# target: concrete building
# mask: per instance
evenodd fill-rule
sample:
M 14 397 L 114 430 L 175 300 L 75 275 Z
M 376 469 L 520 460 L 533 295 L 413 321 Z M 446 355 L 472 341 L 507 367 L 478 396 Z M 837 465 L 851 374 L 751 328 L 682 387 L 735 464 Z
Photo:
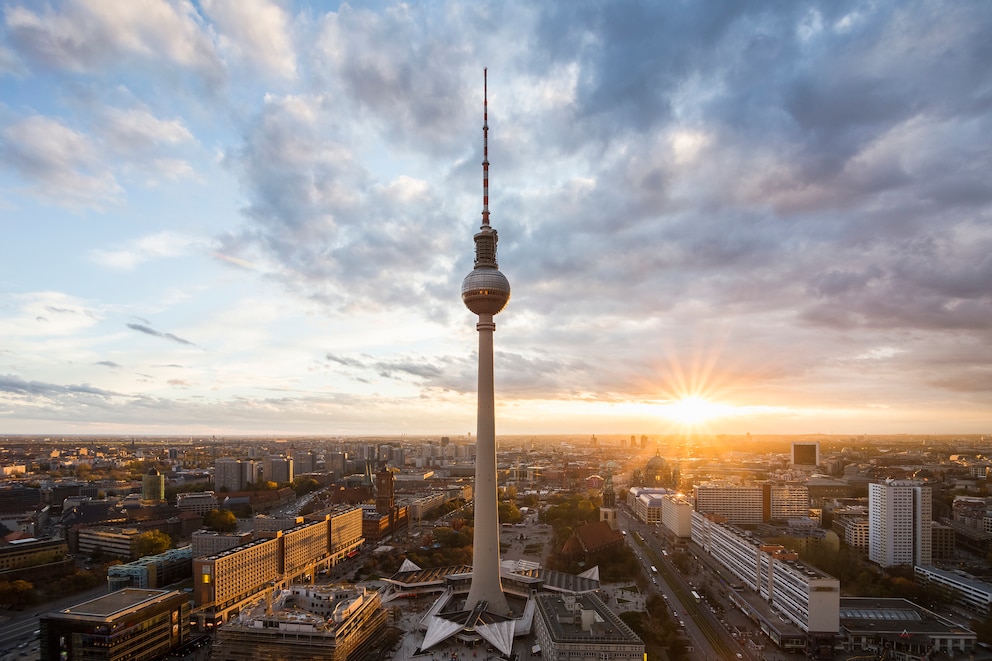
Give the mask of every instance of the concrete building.
M 85 659 L 93 661 L 125 659 L 140 661 L 159 659 L 188 642 L 191 638 L 189 621 L 190 605 L 188 596 L 178 591 L 126 588 L 67 608 L 45 614 L 40 617 L 40 659 Z
M 867 508 L 849 508 L 834 511 L 832 528 L 845 543 L 849 546 L 863 551 L 867 550 L 869 541 L 869 520 Z
M 686 539 L 691 538 L 692 503 L 681 494 L 666 494 L 662 500 L 662 525 L 677 538 Z
M 905 480 L 888 480 L 883 483 L 873 483 L 869 485 L 869 560 L 883 567 L 902 565 L 932 565 L 932 509 L 930 488 L 917 481 Z
M 975 613 L 982 618 L 992 617 L 992 583 L 982 581 L 963 571 L 950 571 L 931 566 L 916 566 L 913 571 L 920 581 L 934 586 L 952 596 L 955 604 Z
M 841 628 L 845 651 L 854 654 L 867 654 L 874 658 L 880 657 L 910 661 L 922 661 L 937 658 L 966 658 L 976 650 L 976 633 L 958 625 L 944 617 L 904 599 L 859 598 L 846 597 L 841 600 Z
M 279 455 L 268 455 L 263 461 L 262 471 L 263 479 L 281 485 L 293 481 L 294 477 L 294 462 L 292 458 Z
M 385 629 L 386 615 L 378 592 L 361 588 L 342 589 L 329 586 L 295 586 L 280 592 L 275 599 L 258 605 L 218 628 L 211 656 L 214 661 L 279 661 L 283 659 L 311 659 L 317 661 L 349 661 L 362 658 Z
M 237 492 L 243 490 L 246 484 L 245 477 L 241 461 L 233 458 L 225 457 L 216 459 L 214 466 L 214 487 L 217 492 Z
M 320 570 L 336 565 L 363 543 L 361 508 L 342 507 L 306 516 L 303 523 L 288 529 L 262 533 L 264 537 L 210 556 L 193 558 L 195 614 L 200 625 L 208 629 L 225 622 L 232 613 L 257 600 L 263 591 L 286 588 L 297 581 L 306 580 Z
M 108 589 L 114 591 L 130 587 L 137 588 L 162 588 L 190 578 L 192 566 L 192 546 L 187 546 L 175 549 L 170 549 L 160 554 L 143 557 L 126 564 L 113 565 L 108 568 Z
M 818 646 L 823 639 L 831 639 L 838 634 L 840 586 L 837 579 L 798 561 L 798 556 L 777 545 L 766 545 L 739 528 L 720 521 L 720 517 L 694 512 L 692 516 L 692 540 L 739 579 L 745 587 L 759 594 L 772 609 L 793 623 L 810 638 L 810 644 Z
M 624 622 L 618 617 L 595 595 L 541 594 L 535 598 L 537 608 L 534 619 L 534 633 L 537 649 L 544 660 L 551 661 L 570 661 L 576 659 L 610 659 L 614 661 L 641 661 L 646 657 L 644 644 Z
M 628 493 L 628 503 L 640 521 L 653 524 L 661 522 L 662 518 L 663 498 L 670 490 L 663 488 L 632 487 Z
M 142 476 L 142 485 L 141 502 L 150 504 L 165 502 L 165 477 L 157 470 L 153 468 L 147 474 Z
M 810 501 L 808 489 L 804 484 L 790 482 L 786 483 L 774 483 L 766 485 L 767 493 L 767 505 L 768 519 L 778 521 L 785 521 L 789 519 L 809 517 L 810 511 Z
M 130 527 L 100 526 L 81 528 L 78 532 L 78 552 L 84 555 L 92 556 L 96 553 L 107 555 L 126 560 L 136 559 L 135 546 L 136 539 L 141 533 L 138 528 Z
M 792 466 L 814 468 L 820 465 L 820 445 L 818 441 L 797 441 L 792 442 L 791 461 Z
M 193 532 L 191 540 L 192 558 L 214 555 L 247 543 L 253 538 L 252 533 L 246 532 L 237 532 L 225 533 L 208 530 L 198 530 Z
M 719 482 L 712 482 L 694 485 L 693 490 L 694 508 L 696 512 L 715 514 L 725 518 L 728 523 L 744 525 L 761 523 L 763 519 L 764 503 L 764 490 L 761 484 L 745 485 L 738 485 Z
M 217 497 L 213 491 L 183 493 L 177 494 L 177 508 L 182 512 L 193 512 L 201 516 L 219 507 Z
M 34 566 L 57 562 L 64 559 L 69 549 L 65 539 L 41 539 L 29 538 L 14 541 L 6 545 L 0 547 L 0 571 L 4 572 Z

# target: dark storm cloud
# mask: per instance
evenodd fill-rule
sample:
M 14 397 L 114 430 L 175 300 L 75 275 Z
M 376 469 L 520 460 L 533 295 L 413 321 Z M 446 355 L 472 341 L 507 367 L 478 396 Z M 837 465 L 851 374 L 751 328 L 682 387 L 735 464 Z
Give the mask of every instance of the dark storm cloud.
M 128 323 L 127 327 L 139 332 L 156 337 L 159 337 L 171 340 L 178 343 L 191 346 L 196 346 L 194 343 L 171 333 L 164 333 L 156 330 L 145 325 L 133 323 Z

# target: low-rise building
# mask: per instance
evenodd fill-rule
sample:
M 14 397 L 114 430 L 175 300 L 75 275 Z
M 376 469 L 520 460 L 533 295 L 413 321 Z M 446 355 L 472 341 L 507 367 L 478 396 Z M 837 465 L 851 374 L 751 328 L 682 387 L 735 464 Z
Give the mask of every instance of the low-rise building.
M 840 625 L 845 651 L 849 653 L 866 653 L 875 657 L 882 656 L 909 661 L 924 661 L 934 658 L 935 654 L 966 658 L 975 651 L 976 634 L 935 613 L 904 599 L 888 599 L 844 597 L 840 605 Z
M 69 607 L 40 616 L 40 659 L 86 659 L 91 661 L 126 659 L 133 661 L 148 661 L 161 658 L 190 640 L 190 604 L 188 596 L 178 591 L 127 588 Z
M 327 586 L 295 586 L 283 591 L 269 603 L 261 603 L 218 628 L 211 656 L 215 661 L 275 661 L 283 659 L 311 659 L 317 661 L 349 661 L 362 658 L 384 630 L 387 618 L 378 592 L 359 588 L 344 589 Z
M 193 512 L 202 516 L 207 513 L 218 508 L 219 504 L 216 496 L 213 491 L 206 491 L 204 492 L 199 492 L 181 493 L 177 495 L 177 508 L 182 512 Z
M 533 626 L 536 644 L 542 657 L 548 661 L 569 661 L 573 659 L 610 659 L 614 661 L 642 661 L 645 657 L 645 646 L 635 633 L 595 595 L 540 594 L 535 597 L 536 607 Z

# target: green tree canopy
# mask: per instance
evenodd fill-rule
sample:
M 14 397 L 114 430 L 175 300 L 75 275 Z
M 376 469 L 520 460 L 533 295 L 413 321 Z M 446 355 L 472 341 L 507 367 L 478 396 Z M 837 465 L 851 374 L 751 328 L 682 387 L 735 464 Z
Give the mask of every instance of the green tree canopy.
M 172 543 L 171 537 L 167 533 L 157 530 L 151 530 L 137 536 L 134 546 L 135 552 L 138 557 L 143 557 L 151 555 L 155 555 L 163 552 L 171 547 Z
M 203 518 L 204 525 L 218 532 L 232 532 L 236 530 L 237 526 L 237 519 L 234 513 L 230 510 L 221 508 L 212 510 L 206 513 Z

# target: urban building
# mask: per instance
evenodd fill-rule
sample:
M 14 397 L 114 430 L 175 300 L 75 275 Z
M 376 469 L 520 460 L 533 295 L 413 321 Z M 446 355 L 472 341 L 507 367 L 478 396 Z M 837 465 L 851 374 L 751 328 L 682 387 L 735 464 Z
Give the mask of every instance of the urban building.
M 136 559 L 135 544 L 137 538 L 141 533 L 137 527 L 94 526 L 80 529 L 78 533 L 78 549 L 79 553 L 90 556 L 97 554 L 103 554 L 127 560 Z
M 153 468 L 147 474 L 142 476 L 142 486 L 141 501 L 144 503 L 160 503 L 165 501 L 165 477 L 157 470 Z
M 796 441 L 792 443 L 791 460 L 792 465 L 798 467 L 806 467 L 813 468 L 819 466 L 820 462 L 820 445 L 818 441 Z
M 6 545 L 0 547 L 0 571 L 4 572 L 38 565 L 51 563 L 60 561 L 64 559 L 69 549 L 65 539 L 45 539 L 27 538 L 25 539 L 15 540 Z
M 159 554 L 143 557 L 129 563 L 109 566 L 108 571 L 108 589 L 114 591 L 130 587 L 158 589 L 191 578 L 193 552 L 190 545 L 181 548 L 171 549 Z
M 869 485 L 869 560 L 883 567 L 902 565 L 932 565 L 932 509 L 930 488 L 917 481 L 890 479 L 883 483 L 873 483 Z
M 361 588 L 338 588 L 326 586 L 294 586 L 280 592 L 276 598 L 258 604 L 218 629 L 211 656 L 214 661 L 279 661 L 283 659 L 311 659 L 317 661 L 350 661 L 362 658 L 384 630 L 387 618 L 378 592 Z
M 242 461 L 233 458 L 225 457 L 216 459 L 214 466 L 214 487 L 217 492 L 237 492 L 243 490 L 246 485 L 245 475 L 242 465 Z
M 740 525 L 757 524 L 762 522 L 765 502 L 763 486 L 759 484 L 745 485 L 738 485 L 719 482 L 710 482 L 693 486 L 694 508 L 696 512 L 715 514 L 725 518 L 728 523 Z
M 977 614 L 981 618 L 992 616 L 992 583 L 980 580 L 971 574 L 958 570 L 950 571 L 931 566 L 916 566 L 913 571 L 920 581 L 936 587 L 952 598 L 955 604 Z
M 767 492 L 767 519 L 778 521 L 785 521 L 789 519 L 810 517 L 810 502 L 808 489 L 805 484 L 791 483 L 775 483 L 763 485 Z
M 693 504 L 681 494 L 666 494 L 662 499 L 662 526 L 677 538 L 685 540 L 691 538 Z
M 214 555 L 235 547 L 243 545 L 252 540 L 252 532 L 237 532 L 225 533 L 202 529 L 193 532 L 191 539 L 192 558 Z
M 869 520 L 867 508 L 857 507 L 859 508 L 846 508 L 842 510 L 834 510 L 832 528 L 848 546 L 863 551 L 867 550 L 869 542 Z
M 923 661 L 934 658 L 955 657 L 966 658 L 975 651 L 977 637 L 975 633 L 935 613 L 904 599 L 844 597 L 841 601 L 840 612 L 840 624 L 845 652 L 869 654 L 874 658 L 890 658 L 908 661 Z
M 545 661 L 570 661 L 574 659 L 610 659 L 614 661 L 641 661 L 646 657 L 644 644 L 630 628 L 618 617 L 595 595 L 541 594 L 535 598 L 537 608 L 534 619 L 534 633 L 537 650 Z
M 779 545 L 767 545 L 737 527 L 720 521 L 720 517 L 694 512 L 692 516 L 692 541 L 699 545 L 713 558 L 735 575 L 745 587 L 758 594 L 772 609 L 791 622 L 808 636 L 810 646 L 819 646 L 824 639 L 830 640 L 838 634 L 840 586 L 837 579 L 798 561 L 798 556 Z
M 84 659 L 93 661 L 127 659 L 134 661 L 143 661 L 161 658 L 190 641 L 190 604 L 188 596 L 178 591 L 126 588 L 67 608 L 43 614 L 40 618 L 40 659 Z
M 263 479 L 281 485 L 293 481 L 294 477 L 294 462 L 292 458 L 279 455 L 267 455 L 263 461 L 262 471 Z
M 183 493 L 177 494 L 177 508 L 181 512 L 193 512 L 201 516 L 213 510 L 218 509 L 219 505 L 215 492 L 211 491 L 199 492 Z
M 670 492 L 667 488 L 661 488 L 631 487 L 628 493 L 628 504 L 640 521 L 654 524 L 662 521 L 663 497 Z
M 201 626 L 208 629 L 227 621 L 230 614 L 257 600 L 263 591 L 286 588 L 295 582 L 308 579 L 317 571 L 336 565 L 362 544 L 362 509 L 353 507 L 342 507 L 306 516 L 304 522 L 287 530 L 282 529 L 260 534 L 265 536 L 209 556 L 193 558 L 194 599 L 196 606 L 195 615 Z

